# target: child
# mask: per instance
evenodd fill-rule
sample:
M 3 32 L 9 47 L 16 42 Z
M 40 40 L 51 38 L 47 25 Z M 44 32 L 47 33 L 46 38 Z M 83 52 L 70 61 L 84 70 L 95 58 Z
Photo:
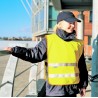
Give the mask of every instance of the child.
M 34 63 L 40 62 L 44 60 L 47 60 L 47 67 L 48 73 L 46 83 L 46 96 L 57 97 L 76 97 L 76 94 L 78 94 L 80 89 L 80 94 L 81 96 L 85 96 L 86 92 L 86 88 L 88 84 L 88 73 L 86 67 L 83 50 L 83 42 L 80 40 L 76 39 L 76 33 L 74 29 L 75 29 L 75 22 L 82 22 L 76 18 L 72 12 L 64 12 L 64 11 L 59 13 L 57 19 L 57 23 L 54 34 L 46 35 L 45 38 L 40 41 L 40 43 L 33 48 L 31 49 L 30 47 L 29 49 L 17 46 L 12 48 L 10 47 L 5 48 L 5 50 L 11 52 L 12 54 L 13 55 L 27 61 Z

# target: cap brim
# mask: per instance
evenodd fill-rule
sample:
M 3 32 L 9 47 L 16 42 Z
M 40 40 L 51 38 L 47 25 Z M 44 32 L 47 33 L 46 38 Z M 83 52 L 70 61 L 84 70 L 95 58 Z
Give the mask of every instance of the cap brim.
M 75 18 L 68 18 L 64 21 L 66 21 L 70 23 L 77 22 L 81 22 L 79 19 Z

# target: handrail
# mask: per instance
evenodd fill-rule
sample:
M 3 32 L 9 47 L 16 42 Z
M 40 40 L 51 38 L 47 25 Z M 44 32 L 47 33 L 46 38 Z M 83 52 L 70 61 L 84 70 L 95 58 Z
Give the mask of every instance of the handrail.
M 23 89 L 19 91 L 19 93 L 15 96 L 17 97 L 25 90 L 32 81 L 37 81 L 33 79 L 23 88 Z
M 0 56 L 9 55 L 11 53 L 4 50 L 0 50 Z
M 4 85 L 8 83 L 11 84 L 12 84 L 12 83 L 8 81 L 0 85 L 0 88 L 4 86 Z
M 16 71 L 18 60 L 18 58 L 11 55 L 10 56 L 10 57 L 7 64 L 4 74 L 0 88 L 0 97 L 12 97 L 13 96 L 14 84 Z M 18 46 L 22 46 L 26 47 L 28 45 L 26 44 L 18 44 Z M 8 52 L 4 51 L 1 51 L 1 52 L 3 56 L 3 52 L 5 56 L 6 54 L 7 53 L 8 55 Z M 15 47 L 15 44 L 14 45 Z
M 19 76 L 28 70 L 35 65 L 38 66 L 35 64 L 33 65 L 32 65 L 23 71 L 16 75 L 15 74 L 15 78 Z
M 16 75 L 17 64 L 18 62 L 18 58 L 11 55 L 10 56 L 10 57 L 7 64 L 4 75 L 2 81 L 1 85 L 0 86 L 0 97 L 13 97 L 14 87 L 15 78 L 16 78 L 25 72 L 30 69 L 33 69 L 33 72 L 36 68 L 35 75 L 35 77 L 31 77 L 31 79 L 29 76 L 29 83 L 27 84 L 26 85 L 23 89 L 22 87 L 22 90 L 18 92 L 19 93 L 15 95 L 18 96 L 29 86 L 27 85 L 30 85 L 34 80 L 34 82 L 36 85 L 37 73 L 36 75 L 37 71 L 37 64 L 34 64 L 23 71 Z M 1 56 L 9 54 L 8 52 L 4 51 L 0 52 L 2 53 Z M 26 43 L 25 45 L 21 44 L 17 44 L 18 46 L 22 46 L 27 47 Z M 32 86 L 35 86 L 36 89 L 38 87 L 35 85 Z M 37 91 L 36 93 L 33 93 L 37 95 Z
M 29 81 L 28 85 L 27 83 L 26 86 L 21 90 L 20 90 L 16 96 L 17 97 L 25 90 L 32 81 L 36 81 L 36 79 L 31 79 L 33 80 Z M 33 64 L 33 65 L 29 67 L 15 76 L 15 78 L 16 78 L 25 72 L 29 69 L 35 66 L 37 66 L 37 64 Z M 32 76 L 32 78 L 33 78 L 33 77 Z

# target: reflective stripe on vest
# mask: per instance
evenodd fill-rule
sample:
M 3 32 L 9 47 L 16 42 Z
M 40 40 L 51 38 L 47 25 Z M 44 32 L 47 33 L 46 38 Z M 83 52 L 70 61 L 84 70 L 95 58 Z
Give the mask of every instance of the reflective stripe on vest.
M 79 73 L 75 73 L 77 74 L 49 74 L 49 78 L 64 78 L 71 77 L 75 77 L 79 76 Z
M 77 63 L 56 63 L 54 64 L 48 64 L 48 66 L 56 67 L 61 66 L 77 66 Z

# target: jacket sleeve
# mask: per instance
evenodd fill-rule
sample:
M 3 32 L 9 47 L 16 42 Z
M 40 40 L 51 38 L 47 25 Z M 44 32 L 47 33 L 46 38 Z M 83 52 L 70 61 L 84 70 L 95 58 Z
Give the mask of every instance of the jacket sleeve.
M 84 55 L 84 54 L 83 52 L 78 63 L 78 65 L 80 73 L 80 79 L 79 88 L 86 88 L 88 85 L 88 72 L 86 66 Z
M 45 38 L 41 40 L 43 41 L 41 41 L 33 48 L 26 48 L 17 46 L 12 48 L 12 55 L 17 57 L 23 60 L 28 61 L 32 63 L 36 63 L 44 60 L 47 58 L 46 55 L 46 39 Z

